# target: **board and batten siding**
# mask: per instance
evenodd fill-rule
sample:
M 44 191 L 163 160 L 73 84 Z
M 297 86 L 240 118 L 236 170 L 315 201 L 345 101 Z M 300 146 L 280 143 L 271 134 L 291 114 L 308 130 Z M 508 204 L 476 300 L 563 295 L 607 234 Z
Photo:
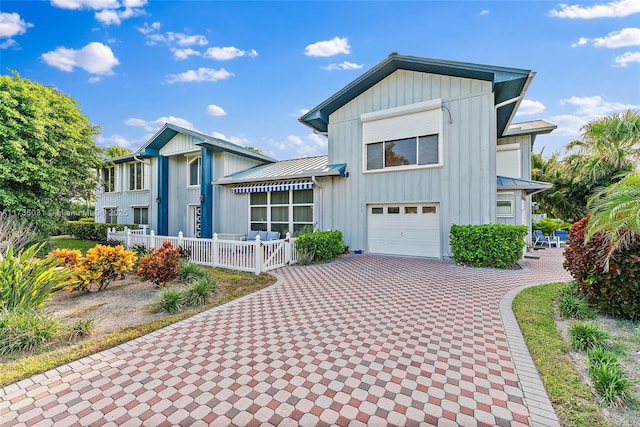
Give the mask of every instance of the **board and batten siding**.
M 160 155 L 166 156 L 170 156 L 189 152 L 193 151 L 194 152 L 200 151 L 200 147 L 194 144 L 194 139 L 192 136 L 181 133 L 177 133 L 174 137 L 161 148 L 160 149 Z
M 496 133 L 494 99 L 491 82 L 401 70 L 390 75 L 337 110 L 329 118 L 329 163 L 347 163 L 350 176 L 345 180 L 333 180 L 330 203 L 325 199 L 325 217 L 331 217 L 331 228 L 341 230 L 345 237 L 345 243 L 353 250 L 367 250 L 367 206 L 371 204 L 432 202 L 440 205 L 442 256 L 449 256 L 449 229 L 452 224 L 480 224 L 494 222 L 496 197 Z M 401 171 L 363 173 L 362 114 L 441 98 L 443 107 L 443 166 Z M 449 124 L 449 112 L 453 122 Z
M 168 231 L 169 235 L 175 236 L 182 231 L 186 237 L 190 235 L 188 216 L 188 205 L 200 205 L 200 187 L 188 187 L 187 183 L 188 171 L 188 160 L 187 156 L 181 155 L 175 155 L 168 158 L 169 165 L 168 169 L 169 173 L 168 186 L 169 210 L 168 215 L 169 219 L 168 226 Z

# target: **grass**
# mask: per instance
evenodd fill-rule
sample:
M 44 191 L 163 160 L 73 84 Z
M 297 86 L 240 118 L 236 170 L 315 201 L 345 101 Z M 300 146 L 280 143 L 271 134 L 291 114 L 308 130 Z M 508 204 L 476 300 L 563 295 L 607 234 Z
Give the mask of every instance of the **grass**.
M 57 248 L 76 249 L 81 251 L 85 256 L 87 250 L 93 248 L 98 242 L 86 240 L 81 240 L 69 237 L 63 237 L 57 236 L 52 238 L 56 249 Z
M 275 282 L 275 278 L 267 274 L 258 275 L 219 268 L 205 268 L 210 276 L 216 283 L 221 292 L 221 296 L 207 305 L 185 311 L 143 324 L 129 326 L 118 330 L 104 337 L 89 339 L 80 343 L 70 345 L 60 348 L 45 348 L 34 354 L 0 364 L 0 387 L 10 384 L 56 367 L 113 347 L 197 314 L 208 309 L 216 307 L 269 286 Z
M 612 426 L 602 413 L 593 395 L 570 360 L 566 357 L 567 347 L 555 325 L 552 301 L 557 292 L 564 287 L 566 283 L 557 283 L 528 288 L 519 293 L 516 297 L 513 304 L 513 310 L 525 338 L 528 347 L 544 383 L 555 410 L 563 426 Z

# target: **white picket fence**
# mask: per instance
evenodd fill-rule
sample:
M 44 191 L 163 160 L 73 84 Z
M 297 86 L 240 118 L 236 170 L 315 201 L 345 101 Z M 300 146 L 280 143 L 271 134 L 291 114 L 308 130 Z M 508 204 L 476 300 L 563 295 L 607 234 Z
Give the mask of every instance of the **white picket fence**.
M 164 241 L 169 241 L 173 247 L 179 247 L 189 254 L 189 260 L 195 263 L 215 267 L 219 267 L 242 271 L 253 272 L 257 274 L 298 262 L 298 254 L 295 248 L 296 239 L 291 237 L 287 232 L 285 239 L 266 241 L 261 241 L 258 235 L 255 241 L 246 241 L 227 239 L 220 239 L 218 233 L 214 234 L 212 239 L 184 237 L 182 231 L 176 236 L 168 236 L 156 235 L 152 229 L 149 234 L 145 234 L 144 230 L 130 230 L 118 231 L 111 227 L 107 232 L 107 240 L 118 240 L 123 242 L 127 248 L 141 246 L 148 250 L 153 247 L 160 247 Z M 236 237 L 232 235 L 220 235 L 224 237 Z

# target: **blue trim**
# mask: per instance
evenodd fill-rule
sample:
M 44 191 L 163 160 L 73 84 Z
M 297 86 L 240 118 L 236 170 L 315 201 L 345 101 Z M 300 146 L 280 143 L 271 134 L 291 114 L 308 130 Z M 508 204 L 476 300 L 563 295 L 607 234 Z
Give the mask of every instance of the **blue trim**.
M 157 203 L 157 208 L 158 212 L 157 219 L 157 234 L 162 235 L 168 235 L 168 214 L 169 200 L 168 196 L 169 180 L 169 159 L 164 156 L 158 156 L 158 191 L 159 203 Z
M 213 214 L 213 190 L 211 182 L 213 181 L 213 153 L 210 149 L 203 147 L 201 151 L 200 182 L 200 187 L 201 195 L 205 197 L 201 204 L 201 226 L 200 237 L 205 238 L 213 238 L 213 228 L 212 224 Z

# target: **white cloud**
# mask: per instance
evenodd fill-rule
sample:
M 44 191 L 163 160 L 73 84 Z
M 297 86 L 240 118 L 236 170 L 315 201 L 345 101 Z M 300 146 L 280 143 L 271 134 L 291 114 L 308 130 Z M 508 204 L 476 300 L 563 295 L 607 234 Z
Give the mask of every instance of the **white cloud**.
M 8 39 L 1 43 L 0 44 L 0 49 L 7 49 L 13 46 L 17 46 L 17 42 L 14 42 L 16 41 L 12 39 Z
M 120 10 L 106 9 L 95 13 L 95 18 L 99 21 L 106 25 L 120 25 L 123 20 L 136 16 L 145 15 L 145 10 L 138 8 L 127 8 Z
M 127 8 L 137 8 L 145 6 L 147 4 L 147 0 L 123 0 L 123 6 Z
M 147 43 L 150 44 L 163 43 L 169 45 L 176 45 L 184 47 L 189 46 L 203 46 L 208 44 L 206 37 L 201 35 L 188 35 L 183 33 L 169 32 L 165 33 L 165 34 L 149 32 L 145 34 L 147 38 Z M 148 31 L 150 27 L 146 27 L 142 30 Z M 139 31 L 143 32 L 140 28 Z
M 211 105 L 208 105 L 206 110 L 208 115 L 215 116 L 224 116 L 227 114 L 222 107 L 219 106 L 214 104 L 209 104 Z
M 623 112 L 628 109 L 640 109 L 640 105 L 627 104 L 619 102 L 612 102 L 604 100 L 601 96 L 581 97 L 574 96 L 560 101 L 560 105 L 569 105 L 575 107 L 575 111 L 571 114 L 553 116 L 551 120 L 559 126 L 553 135 L 578 137 L 580 134 L 580 129 L 589 121 L 597 118 L 615 113 Z
M 483 15 L 487 15 L 491 12 L 489 10 L 485 9 L 481 11 L 480 14 L 480 15 L 485 16 Z
M 145 35 L 158 31 L 161 27 L 161 26 L 160 22 L 154 22 L 151 24 L 149 24 L 145 22 L 143 27 L 138 27 L 137 30 L 141 33 Z
M 212 82 L 220 80 L 224 80 L 233 76 L 234 74 L 223 68 L 219 69 L 219 70 L 201 67 L 196 70 L 189 70 L 179 74 L 172 74 L 168 75 L 166 81 L 167 83 L 186 82 L 199 82 L 210 81 Z
M 310 132 L 304 139 L 299 136 L 291 134 L 286 137 L 285 140 L 281 141 L 268 140 L 267 142 L 279 151 L 284 152 L 291 158 L 295 157 L 316 156 L 314 155 L 326 154 L 327 142 L 326 138 Z
M 517 115 L 529 115 L 538 114 L 544 111 L 546 107 L 544 104 L 538 101 L 529 100 L 525 99 L 521 103 L 517 111 Z
M 351 70 L 364 68 L 362 64 L 358 64 L 346 61 L 345 61 L 341 63 L 334 63 L 329 65 L 325 67 L 323 67 L 324 69 L 329 71 L 340 70 Z
M 88 44 L 79 50 L 71 49 L 63 47 L 59 47 L 55 50 L 42 54 L 42 59 L 49 65 L 64 71 L 71 72 L 75 67 L 79 67 L 92 74 L 103 75 L 109 75 L 113 74 L 112 68 L 119 64 L 118 60 L 114 55 L 110 47 L 98 42 L 93 42 Z
M 161 128 L 165 123 L 169 123 L 192 130 L 197 130 L 191 122 L 185 119 L 179 117 L 171 116 L 162 116 L 158 118 L 150 121 L 142 119 L 136 118 L 130 118 L 125 120 L 125 124 L 129 126 L 138 127 L 143 127 L 145 131 L 150 132 L 154 132 Z
M 616 66 L 622 67 L 626 67 L 629 63 L 640 63 L 640 52 L 625 52 L 624 54 L 616 57 L 615 60 Z
M 201 52 L 188 48 L 182 49 L 172 48 L 172 52 L 173 52 L 175 58 L 179 60 L 187 59 L 191 56 L 200 56 Z
M 325 41 L 319 41 L 305 47 L 305 55 L 315 57 L 328 57 L 340 54 L 350 54 L 350 46 L 347 38 L 334 37 L 333 39 Z
M 117 146 L 127 148 L 131 148 L 132 144 L 129 140 L 118 134 L 115 134 L 109 137 L 105 137 L 101 135 L 96 137 L 96 141 L 100 146 L 105 147 L 116 145 Z
M 309 109 L 302 108 L 290 114 L 290 116 L 295 117 L 297 118 L 302 116 L 309 112 Z
M 88 81 L 90 84 L 94 84 L 102 80 L 102 77 L 100 76 L 91 76 L 88 80 Z
M 247 56 L 251 57 L 255 57 L 258 55 L 257 51 L 253 49 L 248 51 L 245 51 L 232 46 L 228 47 L 212 47 L 206 50 L 204 54 L 205 57 L 210 58 L 217 60 L 230 60 L 239 57 Z
M 581 37 L 576 43 L 572 44 L 572 47 L 582 46 L 590 42 L 596 47 L 615 48 L 633 46 L 640 46 L 640 28 L 626 28 L 619 31 L 614 31 L 603 37 L 591 39 Z
M 560 4 L 558 9 L 550 10 L 549 15 L 553 17 L 576 19 L 610 18 L 613 17 L 623 17 L 640 12 L 640 2 L 637 0 L 620 0 L 607 3 L 584 7 L 577 5 Z
M 103 10 L 104 9 L 114 9 L 120 7 L 118 0 L 51 0 L 52 5 L 59 8 L 76 10 L 83 9 Z
M 24 34 L 28 28 L 33 27 L 33 24 L 25 22 L 18 13 L 10 13 L 0 12 L 0 38 L 10 38 L 14 36 Z
M 236 136 L 227 136 L 222 133 L 214 131 L 211 134 L 212 137 L 226 141 L 230 142 L 237 145 L 242 146 L 252 145 L 252 141 L 248 138 L 242 135 Z

